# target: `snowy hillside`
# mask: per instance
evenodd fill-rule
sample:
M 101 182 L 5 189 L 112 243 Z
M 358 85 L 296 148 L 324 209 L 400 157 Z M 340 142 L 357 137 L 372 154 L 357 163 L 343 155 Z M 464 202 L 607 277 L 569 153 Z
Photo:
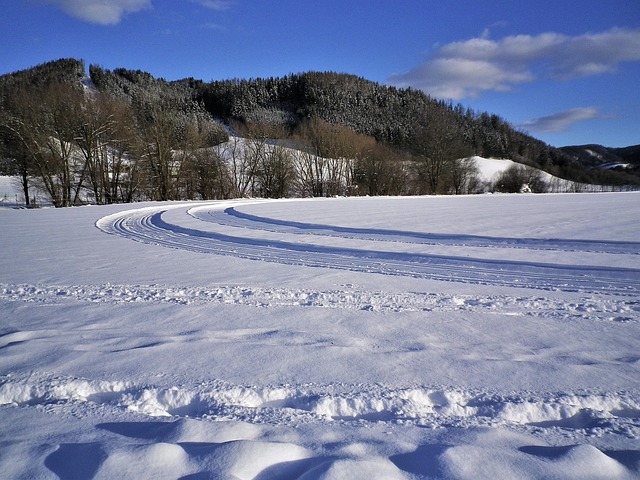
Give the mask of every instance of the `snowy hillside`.
M 640 224 L 640 193 L 616 193 L 255 200 L 147 204 L 31 210 L 0 209 L 0 453 L 0 472 L 7 478 L 74 478 L 403 479 L 600 478 L 640 478 Z
M 19 192 L 19 187 L 15 183 L 13 177 L 4 176 L 0 176 L 0 205 L 7 206 L 10 204 L 13 206 L 14 204 L 18 203 L 18 198 L 23 202 L 23 197 Z

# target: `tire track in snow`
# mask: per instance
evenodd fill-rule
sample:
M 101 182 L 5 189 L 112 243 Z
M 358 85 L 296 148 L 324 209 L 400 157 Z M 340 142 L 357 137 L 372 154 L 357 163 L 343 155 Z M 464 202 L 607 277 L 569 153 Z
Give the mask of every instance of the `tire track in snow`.
M 239 235 L 229 225 L 218 225 L 218 228 L 198 229 L 167 221 L 164 214 L 169 210 L 183 209 L 185 218 L 202 219 L 203 206 L 177 205 L 130 210 L 102 218 L 95 225 L 103 231 L 146 243 L 195 252 L 228 256 L 291 265 L 328 268 L 360 272 L 497 286 L 513 286 L 545 290 L 632 295 L 640 295 L 640 269 L 518 261 L 373 250 L 354 247 L 342 247 L 296 242 L 294 235 L 285 234 L 282 240 Z M 369 239 L 363 231 L 359 236 L 354 228 L 349 234 L 360 240 Z M 223 205 L 210 204 L 205 207 L 212 211 L 219 210 Z M 201 212 L 195 217 L 190 217 L 195 212 Z M 540 248 L 536 242 L 533 248 Z
M 325 236 L 365 240 L 436 245 L 495 248 L 509 248 L 533 250 L 619 254 L 640 255 L 640 243 L 635 242 L 550 239 L 532 238 L 514 238 L 456 234 L 440 234 L 393 230 L 347 227 L 289 221 L 254 215 L 241 212 L 235 207 L 230 207 L 223 210 L 196 208 L 190 209 L 188 213 L 195 218 L 207 222 L 213 222 L 222 225 L 281 233 Z

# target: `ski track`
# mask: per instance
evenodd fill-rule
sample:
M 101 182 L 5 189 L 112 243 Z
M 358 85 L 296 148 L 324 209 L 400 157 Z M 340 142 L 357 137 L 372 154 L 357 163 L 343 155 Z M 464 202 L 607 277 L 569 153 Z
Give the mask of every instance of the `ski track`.
M 593 252 L 609 254 L 640 254 L 640 242 L 601 242 L 595 241 L 498 238 L 458 235 L 435 235 L 410 232 L 349 228 L 281 221 L 239 213 L 237 208 L 226 208 L 217 202 L 201 205 L 176 205 L 171 210 L 181 209 L 183 217 L 199 220 L 205 226 L 215 224 L 213 229 L 197 229 L 176 223 L 174 211 L 171 222 L 166 220 L 167 207 L 153 207 L 127 211 L 101 218 L 95 225 L 104 232 L 146 243 L 195 252 L 229 256 L 284 264 L 339 269 L 360 272 L 496 286 L 514 286 L 534 289 L 636 296 L 640 295 L 640 269 L 580 265 L 565 265 L 534 262 L 382 251 L 350 247 L 335 247 L 319 244 L 299 243 L 292 240 L 296 234 L 339 237 L 349 239 L 479 247 L 488 249 L 507 248 Z M 284 234 L 281 240 L 238 235 L 239 227 L 255 232 L 266 231 Z
M 640 255 L 640 243 L 615 241 L 607 242 L 584 240 L 545 239 L 535 238 L 502 238 L 472 235 L 439 234 L 379 229 L 366 229 L 287 221 L 248 214 L 240 211 L 235 206 L 222 210 L 194 208 L 187 212 L 193 217 L 206 222 L 212 222 L 227 226 L 261 230 L 280 233 L 326 236 L 341 238 L 348 238 L 430 245 L 462 246 L 492 248 L 508 248 L 534 250 L 574 252 L 575 251 L 614 254 L 627 254 Z

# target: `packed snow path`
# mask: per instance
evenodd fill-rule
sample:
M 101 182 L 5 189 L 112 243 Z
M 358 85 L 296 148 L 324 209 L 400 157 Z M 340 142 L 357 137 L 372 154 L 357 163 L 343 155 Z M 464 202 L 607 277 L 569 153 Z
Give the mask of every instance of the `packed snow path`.
M 185 250 L 286 264 L 328 268 L 495 286 L 514 286 L 546 290 L 622 294 L 636 297 L 640 295 L 640 270 L 631 268 L 550 263 L 520 259 L 510 260 L 480 256 L 459 256 L 425 253 L 421 250 L 374 249 L 371 242 L 385 242 L 397 245 L 462 247 L 490 251 L 511 248 L 528 251 L 581 252 L 615 255 L 619 254 L 640 255 L 640 242 L 612 242 L 577 240 L 513 238 L 498 238 L 463 235 L 440 235 L 403 231 L 351 228 L 296 222 L 287 222 L 240 213 L 238 207 L 228 208 L 226 203 L 211 203 L 201 206 L 152 207 L 127 211 L 101 218 L 96 225 L 104 231 L 147 243 Z M 292 234 L 303 236 L 305 241 L 294 242 Z M 343 240 L 339 245 L 331 245 L 331 237 Z M 322 237 L 323 243 L 315 242 L 312 237 Z

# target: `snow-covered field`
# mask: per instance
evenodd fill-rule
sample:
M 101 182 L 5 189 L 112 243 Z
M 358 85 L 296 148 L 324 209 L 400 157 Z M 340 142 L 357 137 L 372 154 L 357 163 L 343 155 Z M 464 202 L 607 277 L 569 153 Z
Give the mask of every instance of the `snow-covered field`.
M 640 193 L 612 194 L 500 195 L 402 198 L 365 198 L 149 204 L 31 210 L 0 210 L 0 478 L 380 479 L 409 478 L 501 479 L 554 478 L 640 478 Z

